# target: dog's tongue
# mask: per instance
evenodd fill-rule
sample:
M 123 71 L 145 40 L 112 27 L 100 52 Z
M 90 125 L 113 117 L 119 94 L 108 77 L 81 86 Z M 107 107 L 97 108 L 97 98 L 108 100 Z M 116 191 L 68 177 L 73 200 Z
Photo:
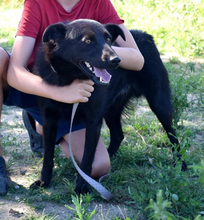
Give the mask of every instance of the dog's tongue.
M 100 77 L 104 80 L 102 81 L 109 82 L 111 78 L 111 75 L 104 69 L 99 69 L 95 67 L 94 66 L 94 71 L 96 76 L 99 77 Z

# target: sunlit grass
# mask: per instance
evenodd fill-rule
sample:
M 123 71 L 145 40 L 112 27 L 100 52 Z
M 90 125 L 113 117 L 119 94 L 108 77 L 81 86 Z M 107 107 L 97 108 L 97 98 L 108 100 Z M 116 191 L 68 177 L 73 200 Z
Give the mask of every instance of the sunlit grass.
M 12 48 L 14 41 L 17 28 L 20 18 L 22 9 L 5 9 L 0 7 L 0 13 L 1 17 L 0 22 L 0 46 L 6 49 L 10 52 Z
M 204 19 L 204 5 L 202 0 L 197 0 L 193 1 L 189 0 L 179 0 L 181 1 L 174 0 L 170 1 L 166 0 L 144 0 L 135 0 L 137 1 L 129 0 L 112 0 L 112 1 L 120 16 L 125 20 L 125 24 L 130 28 L 136 29 L 140 29 L 149 33 L 153 35 L 161 53 L 162 52 L 164 53 L 169 52 L 186 57 L 204 57 L 204 33 L 203 29 Z

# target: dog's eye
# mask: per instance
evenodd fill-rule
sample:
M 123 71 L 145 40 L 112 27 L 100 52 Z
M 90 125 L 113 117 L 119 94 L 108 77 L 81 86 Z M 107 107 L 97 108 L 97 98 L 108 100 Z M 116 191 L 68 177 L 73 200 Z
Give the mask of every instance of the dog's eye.
M 90 44 L 92 42 L 90 41 L 92 40 L 88 39 L 84 41 L 86 42 L 84 43 Z
M 106 40 L 109 44 L 111 42 L 111 38 L 109 37 L 108 36 Z

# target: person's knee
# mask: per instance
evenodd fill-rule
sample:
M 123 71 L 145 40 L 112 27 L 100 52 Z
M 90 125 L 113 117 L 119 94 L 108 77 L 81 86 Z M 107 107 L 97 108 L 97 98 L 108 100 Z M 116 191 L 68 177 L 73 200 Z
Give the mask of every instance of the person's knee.
M 5 75 L 7 71 L 9 59 L 9 57 L 7 53 L 4 49 L 0 48 L 0 77 L 2 80 L 3 76 L 6 80 L 6 75 Z
M 96 159 L 93 163 L 91 177 L 95 178 L 99 178 L 104 175 L 108 173 L 109 172 L 111 168 L 111 164 L 109 156 L 107 157 L 100 158 L 102 159 L 100 161 L 96 161 Z
M 91 178 L 99 178 L 104 175 L 108 173 L 110 171 L 111 165 L 109 155 L 106 148 L 105 144 L 103 142 L 102 138 L 100 137 L 98 145 L 95 154 L 94 160 L 92 166 Z M 76 161 L 80 164 L 82 160 L 84 151 L 85 133 L 85 129 L 81 129 L 83 130 L 79 130 L 72 133 L 72 148 L 73 154 L 75 157 Z M 65 134 L 63 142 L 62 140 L 60 144 L 60 145 L 63 152 L 68 159 L 70 157 L 69 148 L 68 141 L 69 143 L 69 136 Z

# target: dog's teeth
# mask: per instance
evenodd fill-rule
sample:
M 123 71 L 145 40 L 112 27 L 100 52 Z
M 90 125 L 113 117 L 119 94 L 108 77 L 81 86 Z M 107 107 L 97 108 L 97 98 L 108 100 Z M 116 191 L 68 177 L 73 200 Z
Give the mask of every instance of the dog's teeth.
M 100 78 L 100 82 L 105 83 L 105 82 L 101 76 Z
M 86 66 L 89 68 L 92 66 L 87 62 L 85 62 Z
M 89 68 L 90 71 L 94 72 L 93 69 L 93 68 L 88 62 L 84 62 L 87 68 Z

